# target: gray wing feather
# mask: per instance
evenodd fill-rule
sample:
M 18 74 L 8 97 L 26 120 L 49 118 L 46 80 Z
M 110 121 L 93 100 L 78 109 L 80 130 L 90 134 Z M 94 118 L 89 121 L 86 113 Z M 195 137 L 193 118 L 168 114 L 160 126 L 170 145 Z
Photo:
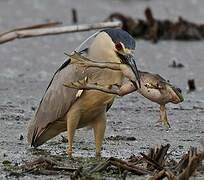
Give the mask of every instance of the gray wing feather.
M 76 95 L 78 90 L 69 88 L 63 86 L 64 83 L 68 83 L 77 81 L 82 78 L 82 74 L 81 70 L 77 69 L 76 65 L 70 64 L 56 72 L 48 88 L 43 97 L 34 117 L 31 121 L 30 126 L 28 130 L 28 141 L 31 145 L 36 146 L 35 143 L 36 142 L 38 137 L 45 131 L 48 125 L 56 121 L 61 118 L 63 118 L 73 103 L 76 99 Z

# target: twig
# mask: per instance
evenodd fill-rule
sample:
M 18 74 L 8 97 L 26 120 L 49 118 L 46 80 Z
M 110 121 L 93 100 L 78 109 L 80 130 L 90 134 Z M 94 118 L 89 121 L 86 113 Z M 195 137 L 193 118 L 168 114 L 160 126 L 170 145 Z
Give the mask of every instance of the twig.
M 166 176 L 165 171 L 164 169 L 156 173 L 152 176 L 148 179 L 150 180 L 160 180 Z
M 161 170 L 164 168 L 160 166 L 160 164 L 153 159 L 152 159 L 143 153 L 140 153 L 143 157 L 146 162 L 147 162 L 156 168 L 156 169 Z
M 136 166 L 133 164 L 127 162 L 120 159 L 115 158 L 111 157 L 113 158 L 110 158 L 110 164 L 114 165 L 115 166 L 119 167 L 123 169 L 134 173 L 138 175 L 143 175 L 149 174 L 153 173 L 141 167 Z
M 39 24 L 29 26 L 17 28 L 11 30 L 3 33 L 1 35 L 0 33 L 0 37 L 11 32 L 23 30 L 33 29 L 46 28 L 52 27 L 62 24 L 62 22 L 56 22 L 58 21 L 55 22 L 51 22 Z
M 12 40 L 16 39 L 32 37 L 50 35 L 62 34 L 66 33 L 77 32 L 92 30 L 94 30 L 104 28 L 110 28 L 119 27 L 121 26 L 121 22 L 100 22 L 102 23 L 88 24 L 78 25 L 66 26 L 56 27 L 36 28 L 34 25 L 34 28 L 32 28 L 33 26 L 22 28 L 15 29 L 10 31 L 6 33 L 0 34 L 0 44 L 5 43 Z
M 110 163 L 110 158 L 108 159 L 104 162 L 101 163 L 94 168 L 90 170 L 89 169 L 89 174 L 96 173 L 96 172 L 100 172 L 107 168 L 107 167 Z

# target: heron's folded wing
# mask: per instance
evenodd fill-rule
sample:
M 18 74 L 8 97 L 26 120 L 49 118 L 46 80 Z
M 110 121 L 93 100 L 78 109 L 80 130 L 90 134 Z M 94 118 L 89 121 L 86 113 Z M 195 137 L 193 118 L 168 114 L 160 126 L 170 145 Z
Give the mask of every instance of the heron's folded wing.
M 71 64 L 67 65 L 62 65 L 60 69 L 56 72 L 45 93 L 42 99 L 34 117 L 32 121 L 31 119 L 30 125 L 28 131 L 28 141 L 31 145 L 36 146 L 40 144 L 36 143 L 39 136 L 45 131 L 48 126 L 61 118 L 63 118 L 70 107 L 76 99 L 76 95 L 78 90 L 65 87 L 63 84 L 77 81 L 83 77 L 82 73 L 83 74 L 76 66 L 76 65 Z

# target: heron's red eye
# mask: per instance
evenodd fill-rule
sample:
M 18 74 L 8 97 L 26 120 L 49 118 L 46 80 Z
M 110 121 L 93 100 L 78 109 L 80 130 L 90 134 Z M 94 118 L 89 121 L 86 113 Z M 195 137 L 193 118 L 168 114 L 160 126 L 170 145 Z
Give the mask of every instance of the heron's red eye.
M 123 48 L 122 44 L 120 42 L 116 44 L 115 43 L 115 48 L 119 51 L 121 51 Z

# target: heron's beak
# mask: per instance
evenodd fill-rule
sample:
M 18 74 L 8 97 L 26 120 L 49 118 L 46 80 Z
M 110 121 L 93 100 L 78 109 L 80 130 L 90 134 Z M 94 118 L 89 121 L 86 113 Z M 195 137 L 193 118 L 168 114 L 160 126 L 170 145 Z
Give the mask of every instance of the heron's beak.
M 136 87 L 138 82 L 139 88 L 141 88 L 140 77 L 137 67 L 135 58 L 134 57 L 132 54 L 127 54 L 123 55 L 119 54 L 119 56 L 121 60 L 122 63 L 125 64 L 129 65 L 135 75 L 137 83 L 135 82 L 133 82 L 133 83 Z

